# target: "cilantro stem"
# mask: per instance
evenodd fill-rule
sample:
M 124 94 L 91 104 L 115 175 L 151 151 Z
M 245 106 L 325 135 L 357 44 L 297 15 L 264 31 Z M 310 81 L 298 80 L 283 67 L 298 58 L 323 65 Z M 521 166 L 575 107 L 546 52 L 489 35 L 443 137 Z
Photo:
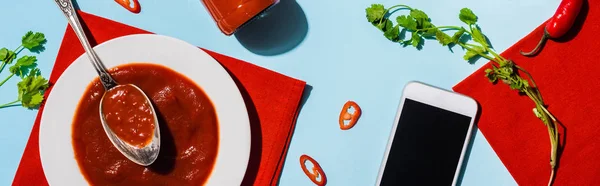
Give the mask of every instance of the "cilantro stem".
M 7 63 L 8 62 L 2 62 L 2 65 L 0 67 L 0 74 L 2 72 L 5 67 Z
M 465 45 L 473 47 L 479 47 L 479 45 L 472 44 L 468 43 L 465 43 Z
M 557 122 L 557 119 L 543 106 L 545 105 L 540 105 L 542 106 L 542 110 L 555 122 Z
M 401 4 L 398 5 L 396 5 L 391 7 L 387 9 L 384 15 L 386 14 L 391 10 L 395 8 L 401 7 L 411 10 L 412 10 L 414 9 L 409 6 Z
M 13 55 L 16 59 L 16 57 L 22 50 L 23 48 L 24 50 L 23 45 L 21 45 L 18 47 L 14 50 L 13 49 L 14 54 L 10 56 L 7 56 L 7 59 L 9 59 L 13 57 Z M 0 73 L 2 73 L 2 71 L 3 71 L 5 67 L 8 62 L 5 61 L 0 68 Z M 1 82 L 0 85 L 1 87 Z
M 547 111 L 544 107 L 544 105 L 542 101 L 537 97 L 535 96 L 531 93 L 531 89 L 528 88 L 530 87 L 524 87 L 524 91 L 522 92 L 524 92 L 533 100 L 535 104 L 540 106 L 540 107 L 544 109 L 544 114 L 548 114 L 550 112 L 545 112 Z
M 455 26 L 437 26 L 435 27 L 420 29 L 415 30 L 418 31 L 425 31 L 433 29 L 448 29 L 455 30 L 459 30 L 463 27 Z
M 15 54 L 15 56 L 19 54 L 17 53 L 20 53 L 22 51 L 23 47 L 23 45 L 21 45 L 14 50 Z
M 383 18 L 379 20 L 378 26 L 379 24 L 380 26 L 383 20 L 388 18 L 390 16 L 386 16 L 392 9 L 400 7 L 408 9 L 412 11 L 413 9 L 410 7 L 409 6 L 400 4 L 401 5 L 396 5 L 389 7 L 391 8 L 386 9 L 383 15 Z
M 506 59 L 495 52 L 493 51 L 495 50 L 490 50 L 489 48 L 487 49 L 486 50 L 496 57 L 497 58 L 498 58 L 504 61 L 507 61 L 507 59 Z
M 527 71 L 521 67 L 517 65 L 515 65 L 516 68 L 524 73 L 528 76 L 530 81 L 532 82 L 533 88 L 535 88 L 535 92 L 539 98 L 542 104 L 543 105 L 544 105 L 543 96 L 542 98 L 541 92 L 536 88 L 538 87 L 534 79 L 533 80 L 533 76 Z
M 548 185 L 549 186 L 551 186 L 553 182 L 555 175 L 555 170 L 553 167 L 552 169 L 549 182 Z
M 12 106 L 16 106 L 18 105 L 14 105 L 20 101 L 21 100 L 15 100 L 15 101 L 1 105 L 0 104 L 0 109 Z
M 554 116 L 546 109 L 542 101 L 541 102 L 541 97 L 537 97 L 530 91 L 534 91 L 528 87 L 524 87 L 524 91 L 530 99 L 531 99 L 536 103 L 536 107 L 540 115 L 540 118 L 547 127 L 551 144 L 551 155 L 550 159 L 551 171 L 550 179 L 548 183 L 549 186 L 552 185 L 555 176 L 556 166 L 556 161 L 558 154 L 558 138 L 556 122 L 558 122 Z M 539 110 L 544 111 L 540 113 Z M 539 95 L 539 91 L 538 93 L 537 95 Z
M 462 27 L 456 26 L 437 26 L 438 29 L 454 29 L 458 30 L 462 29 Z
M 5 83 L 16 74 L 12 73 L 10 74 L 12 75 L 10 75 L 5 79 L 1 82 L 0 81 L 0 86 L 1 86 Z
M 438 29 L 443 30 L 441 29 L 454 30 L 459 30 L 463 29 L 463 27 L 455 26 L 435 26 L 435 27 L 420 29 L 414 30 L 417 32 L 423 32 L 434 29 Z M 465 32 L 471 35 L 472 35 L 471 31 L 464 29 Z
M 492 61 L 497 62 L 495 63 L 500 63 L 499 59 L 490 57 L 490 56 L 480 52 L 470 47 L 463 43 L 458 42 L 458 45 L 466 49 L 476 53 L 480 56 Z

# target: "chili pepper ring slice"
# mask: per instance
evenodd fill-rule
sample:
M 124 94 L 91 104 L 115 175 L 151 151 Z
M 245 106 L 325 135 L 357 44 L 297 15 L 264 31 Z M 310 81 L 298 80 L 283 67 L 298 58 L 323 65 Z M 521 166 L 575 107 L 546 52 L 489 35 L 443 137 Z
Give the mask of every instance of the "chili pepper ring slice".
M 116 2 L 122 6 L 129 11 L 133 13 L 140 13 L 141 9 L 138 0 L 132 0 L 133 2 L 132 4 L 131 0 L 115 0 L 115 2 Z
M 359 118 L 362 113 L 361 109 L 356 102 L 352 101 L 347 101 L 349 102 L 346 102 L 342 109 L 340 113 L 339 120 L 340 129 L 343 130 L 348 130 L 354 127 L 354 126 L 357 122 Z M 349 113 L 349 108 L 354 108 L 355 111 L 353 113 Z M 348 124 L 345 124 L 345 121 L 348 121 Z
M 312 182 L 319 186 L 323 186 L 326 185 L 327 181 L 326 175 L 320 165 L 311 157 L 307 155 L 301 155 L 299 161 L 300 159 L 300 164 L 303 171 L 309 178 Z M 306 165 L 306 161 L 310 161 L 313 165 L 312 172 L 307 169 Z M 320 176 L 320 181 L 319 179 Z

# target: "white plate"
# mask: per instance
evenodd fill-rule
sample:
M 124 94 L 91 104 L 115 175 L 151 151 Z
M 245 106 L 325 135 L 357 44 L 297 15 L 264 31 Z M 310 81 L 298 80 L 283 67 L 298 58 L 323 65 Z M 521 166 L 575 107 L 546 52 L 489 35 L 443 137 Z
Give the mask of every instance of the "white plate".
M 151 34 L 141 34 L 121 37 L 102 43 L 94 48 L 107 68 L 131 62 L 145 62 L 163 65 L 188 77 L 204 90 L 214 104 L 219 123 L 219 140 L 218 151 L 213 171 L 207 181 L 206 185 L 240 185 L 245 173 L 248 162 L 250 150 L 250 129 L 248 116 L 244 101 L 239 90 L 231 77 L 221 65 L 205 52 L 194 46 L 183 41 L 169 37 Z M 39 138 L 39 146 L 41 162 L 46 178 L 50 185 L 68 186 L 73 185 L 88 185 L 80 170 L 75 158 L 72 143 L 72 124 L 75 112 L 81 97 L 89 84 L 97 75 L 85 53 L 73 62 L 64 72 L 51 90 L 42 115 Z

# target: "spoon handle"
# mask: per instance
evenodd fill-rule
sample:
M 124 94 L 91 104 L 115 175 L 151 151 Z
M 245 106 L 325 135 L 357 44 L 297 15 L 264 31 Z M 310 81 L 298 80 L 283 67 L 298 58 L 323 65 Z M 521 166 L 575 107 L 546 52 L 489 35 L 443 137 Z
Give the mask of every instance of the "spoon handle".
M 78 18 L 77 14 L 71 1 L 72 0 L 55 0 L 56 3 L 62 11 L 66 17 L 68 21 L 82 45 L 100 78 L 101 82 L 106 90 L 107 90 L 117 85 L 116 81 L 113 79 L 106 69 L 97 55 L 94 51 L 89 42 L 82 26 Z

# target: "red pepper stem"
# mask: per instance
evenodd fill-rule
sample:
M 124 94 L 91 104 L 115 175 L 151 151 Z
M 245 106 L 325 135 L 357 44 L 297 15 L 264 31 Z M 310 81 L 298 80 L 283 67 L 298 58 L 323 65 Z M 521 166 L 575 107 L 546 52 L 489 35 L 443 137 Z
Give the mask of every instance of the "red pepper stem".
M 538 44 L 532 51 L 528 52 L 526 52 L 520 51 L 521 54 L 525 56 L 532 56 L 538 53 L 538 52 L 542 46 L 550 36 L 548 32 L 544 28 L 544 33 L 541 39 Z

